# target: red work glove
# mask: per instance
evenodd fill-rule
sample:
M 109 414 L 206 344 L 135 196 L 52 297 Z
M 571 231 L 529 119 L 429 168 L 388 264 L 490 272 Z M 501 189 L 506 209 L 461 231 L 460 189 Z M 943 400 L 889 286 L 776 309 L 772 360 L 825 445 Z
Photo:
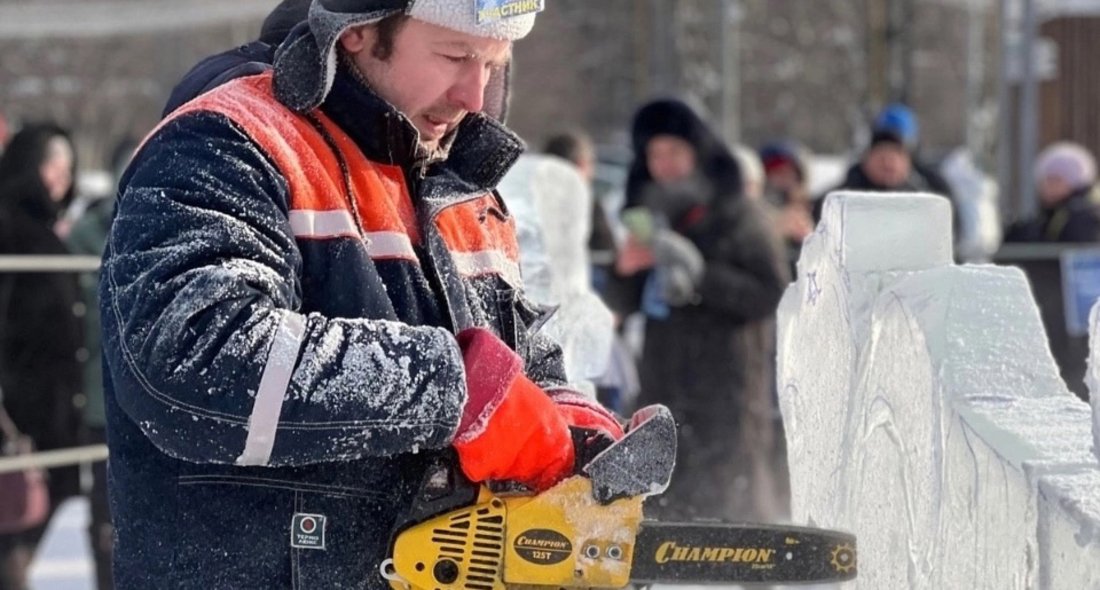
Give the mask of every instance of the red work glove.
M 553 395 L 553 399 L 559 410 L 569 426 L 582 429 L 595 431 L 613 441 L 621 439 L 624 435 L 623 427 L 613 414 L 596 401 L 573 391 L 563 391 Z
M 458 454 L 461 467 L 468 478 L 476 482 L 489 480 L 518 481 L 537 491 L 545 490 L 572 473 L 574 460 L 574 449 L 568 423 L 549 396 L 523 375 L 522 359 L 502 341 L 486 329 L 466 329 L 457 336 L 465 364 L 468 399 L 453 444 Z
M 582 469 L 616 441 L 624 436 L 623 428 L 613 414 L 596 401 L 576 392 L 565 390 L 552 393 L 559 412 L 569 425 L 574 438 L 575 468 Z

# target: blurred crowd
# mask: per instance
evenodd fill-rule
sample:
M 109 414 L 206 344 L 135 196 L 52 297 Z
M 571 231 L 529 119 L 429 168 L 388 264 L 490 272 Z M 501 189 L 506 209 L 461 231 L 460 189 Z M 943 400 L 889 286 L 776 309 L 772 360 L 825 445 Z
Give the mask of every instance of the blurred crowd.
M 1044 149 L 1035 162 L 1038 215 L 1002 227 L 995 183 L 960 149 L 934 165 L 921 157 L 918 115 L 904 104 L 889 104 L 869 122 L 870 135 L 840 179 L 826 191 L 814 195 L 810 183 L 814 156 L 794 139 L 780 138 L 756 148 L 724 142 L 711 124 L 685 101 L 659 100 L 640 107 L 631 128 L 634 156 L 621 189 L 596 193 L 592 210 L 590 249 L 594 287 L 614 312 L 619 337 L 606 373 L 595 379 L 601 401 L 624 413 L 652 402 L 671 406 L 680 425 L 679 461 L 671 489 L 659 498 L 654 510 L 671 518 L 705 518 L 781 522 L 790 518 L 783 428 L 775 390 L 775 314 L 781 294 L 794 275 L 802 243 L 814 232 L 828 193 L 844 190 L 875 193 L 918 192 L 941 196 L 952 203 L 956 259 L 961 262 L 990 262 L 1003 242 L 1100 243 L 1100 199 L 1093 156 L 1082 146 L 1062 141 Z M 587 179 L 599 165 L 596 148 L 583 133 L 574 131 L 549 140 L 544 151 L 572 162 Z
M 529 195 L 531 207 L 516 206 L 519 226 L 529 221 L 539 246 L 522 252 L 530 289 L 538 289 L 537 269 L 546 269 L 544 303 L 561 305 L 562 325 L 553 328 L 564 343 L 572 377 L 587 384 L 602 403 L 623 415 L 652 402 L 670 406 L 680 426 L 679 460 L 672 487 L 649 508 L 661 517 L 783 522 L 790 518 L 784 437 L 775 390 L 775 312 L 794 271 L 799 251 L 820 218 L 824 195 L 811 193 L 814 155 L 793 138 L 778 138 L 756 148 L 725 142 L 710 119 L 685 101 L 662 98 L 639 107 L 630 130 L 633 157 L 625 168 L 601 159 L 601 149 L 581 130 L 564 131 L 540 145 L 541 159 L 519 167 L 525 181 L 501 192 Z M 933 193 L 952 201 L 958 260 L 988 262 L 1003 242 L 1100 242 L 1100 200 L 1095 159 L 1084 147 L 1063 141 L 1045 148 L 1034 164 L 1039 214 L 1003 227 L 998 217 L 997 188 L 961 151 L 934 165 L 922 157 L 918 116 L 904 104 L 890 104 L 869 122 L 870 134 L 833 190 Z M 105 440 L 95 275 L 61 272 L 0 272 L 0 398 L 12 424 L 40 450 L 67 448 Z M 100 255 L 111 219 L 114 194 L 79 194 L 73 140 L 66 130 L 51 122 L 7 121 L 0 119 L 0 255 Z M 263 35 L 254 43 L 207 59 L 186 76 L 166 107 L 166 113 L 219 83 L 268 68 L 276 47 L 309 3 L 285 1 L 265 24 Z M 76 466 L 49 471 L 50 508 L 81 492 L 91 497 L 90 544 L 95 554 L 99 589 L 110 588 L 111 528 L 105 490 L 105 466 L 100 462 L 84 490 Z M 27 568 L 49 522 L 49 515 L 25 530 L 0 532 L 0 590 L 24 590 Z M 583 232 L 567 232 L 549 225 L 545 207 L 568 207 L 574 223 L 581 211 Z M 120 143 L 110 166 L 115 186 L 136 143 Z M 621 172 L 621 182 L 601 182 L 601 168 Z M 572 342 L 583 351 L 599 350 L 598 358 L 568 354 Z M 559 252 L 576 252 L 582 264 L 555 259 Z
M 96 290 L 97 279 L 94 275 L 59 272 L 6 272 L 0 275 L 0 395 L 6 417 L 41 452 L 104 442 L 105 435 Z M 73 254 L 100 255 L 106 237 L 112 202 L 106 195 L 76 197 L 77 166 L 69 133 L 53 123 L 27 123 L 11 136 L 0 155 L 0 255 L 49 256 Z M 48 475 L 49 511 L 23 530 L 0 533 L 0 589 L 24 589 L 27 568 L 53 514 L 65 499 L 85 492 L 91 496 L 92 516 L 89 531 L 101 587 L 110 588 L 109 554 L 112 541 L 106 496 L 106 466 L 102 462 L 93 466 L 91 488 L 83 490 L 77 466 L 52 469 Z

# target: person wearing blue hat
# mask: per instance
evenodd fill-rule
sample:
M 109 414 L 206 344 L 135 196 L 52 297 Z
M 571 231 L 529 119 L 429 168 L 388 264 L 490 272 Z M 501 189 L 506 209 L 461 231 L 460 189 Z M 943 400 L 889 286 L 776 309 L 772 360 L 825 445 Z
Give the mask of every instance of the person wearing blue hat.
M 884 108 L 875 119 L 872 127 L 874 134 L 889 134 L 910 151 L 915 150 L 919 139 L 919 124 L 915 115 L 911 109 L 901 103 L 893 103 Z
M 860 160 L 850 168 L 843 183 L 827 192 L 838 190 L 851 190 L 875 192 L 920 192 L 938 194 L 954 202 L 952 191 L 946 181 L 930 166 L 920 161 L 917 155 L 920 137 L 919 122 L 914 112 L 905 104 L 893 103 L 884 108 L 873 120 L 870 141 Z M 820 220 L 825 199 L 821 198 L 814 204 L 814 222 Z

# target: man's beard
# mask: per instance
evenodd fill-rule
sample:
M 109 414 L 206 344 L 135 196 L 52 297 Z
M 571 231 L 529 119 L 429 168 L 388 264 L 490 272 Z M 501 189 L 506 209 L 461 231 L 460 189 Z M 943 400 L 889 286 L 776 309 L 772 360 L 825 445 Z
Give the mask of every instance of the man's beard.
M 450 129 L 430 146 L 421 140 L 419 143 L 419 152 L 418 156 L 425 158 L 428 163 L 432 163 L 442 161 L 447 159 L 457 133 L 457 127 Z
M 425 156 L 432 162 L 446 159 L 448 155 L 459 125 L 468 113 L 444 106 L 429 108 L 422 116 L 436 120 L 448 122 L 448 129 L 442 136 L 433 141 L 433 145 L 429 145 L 422 140 L 420 144 Z

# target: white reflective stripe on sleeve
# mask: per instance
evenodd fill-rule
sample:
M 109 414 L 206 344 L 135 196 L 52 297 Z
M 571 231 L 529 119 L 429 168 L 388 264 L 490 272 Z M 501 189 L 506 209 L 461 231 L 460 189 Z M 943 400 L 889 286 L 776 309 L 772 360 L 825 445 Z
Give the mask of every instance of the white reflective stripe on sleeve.
M 521 274 L 519 265 L 511 260 L 502 252 L 495 250 L 486 250 L 484 251 L 468 253 L 452 252 L 452 256 L 459 273 L 466 277 L 472 277 L 487 274 L 497 274 L 512 286 L 518 288 L 522 286 Z
M 310 210 L 291 210 L 288 215 L 291 228 L 295 237 L 306 238 L 359 237 L 359 233 L 354 219 L 348 211 L 344 210 L 318 211 Z
M 266 465 L 270 461 L 282 407 L 305 334 L 306 318 L 300 314 L 286 312 L 277 329 L 260 382 L 248 424 L 248 432 L 244 450 L 236 462 L 237 465 L 247 466 Z
M 418 260 L 417 256 L 410 239 L 406 234 L 398 232 L 371 232 L 366 234 L 367 248 L 369 256 L 373 259 L 399 258 L 414 261 Z

